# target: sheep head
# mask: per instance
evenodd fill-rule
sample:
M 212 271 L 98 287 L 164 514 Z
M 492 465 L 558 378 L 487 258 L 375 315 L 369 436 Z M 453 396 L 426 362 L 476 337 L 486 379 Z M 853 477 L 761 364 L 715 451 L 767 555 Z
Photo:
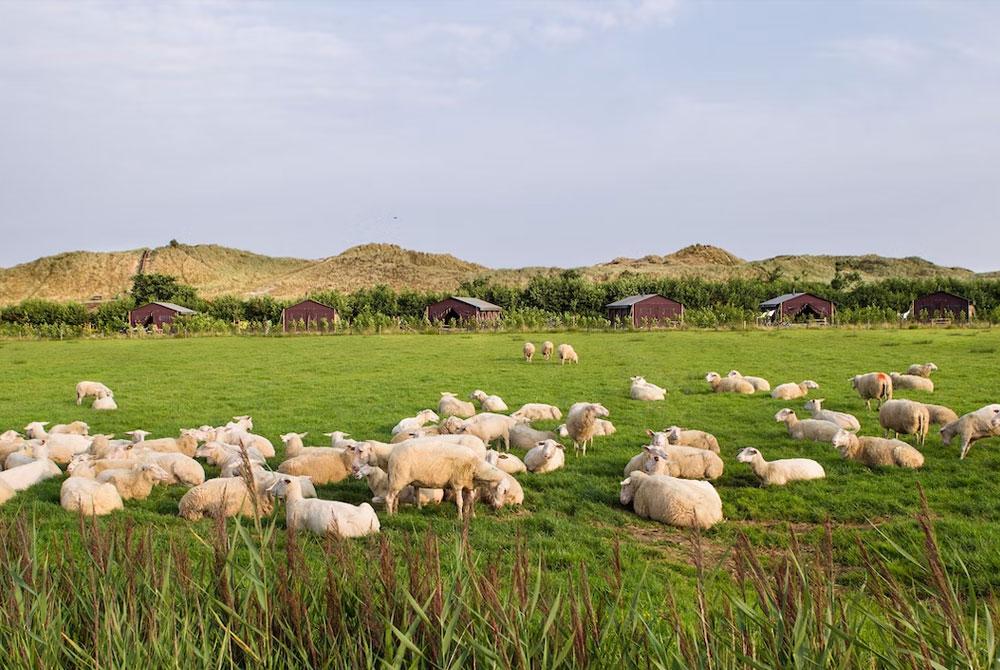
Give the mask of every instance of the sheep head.
M 668 437 L 666 433 L 651 430 L 647 428 L 646 433 L 651 441 L 651 446 L 665 446 L 668 442 Z
M 622 505 L 628 505 L 632 502 L 636 490 L 640 482 L 647 476 L 646 473 L 639 471 L 633 471 L 628 478 L 620 482 L 621 489 L 620 494 L 620 501 Z
M 720 375 L 716 372 L 708 372 L 705 377 L 706 382 L 713 384 L 718 383 L 721 379 Z
M 679 475 L 679 467 L 675 461 L 667 454 L 657 449 L 649 450 L 649 456 L 645 464 L 644 469 L 647 474 L 665 474 L 675 476 Z
M 734 369 L 735 370 L 730 370 L 727 376 L 730 378 L 743 378 L 743 375 L 738 371 Z
M 809 399 L 804 405 L 804 409 L 811 412 L 814 411 L 820 411 L 822 402 L 826 399 Z
M 818 389 L 819 387 L 818 383 L 812 380 L 804 380 L 800 385 L 805 389 Z
M 786 422 L 790 418 L 795 418 L 795 414 L 793 410 L 789 408 L 783 408 L 777 412 L 774 416 L 775 422 Z
M 737 455 L 737 461 L 744 463 L 749 463 L 756 459 L 758 456 L 762 456 L 758 449 L 748 447 L 741 450 Z

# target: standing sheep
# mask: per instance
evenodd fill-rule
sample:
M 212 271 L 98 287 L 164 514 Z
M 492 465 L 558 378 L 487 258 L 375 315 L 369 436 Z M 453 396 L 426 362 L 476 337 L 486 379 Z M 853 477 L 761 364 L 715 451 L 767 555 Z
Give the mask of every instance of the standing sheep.
M 827 421 L 833 423 L 846 430 L 856 431 L 860 429 L 860 423 L 856 417 L 847 413 L 823 409 L 822 404 L 825 399 L 809 399 L 803 407 L 810 412 L 813 419 Z
M 819 385 L 815 381 L 809 380 L 805 380 L 799 383 L 786 383 L 775 387 L 771 393 L 771 397 L 775 399 L 789 400 L 803 397 L 807 395 L 809 390 L 818 389 Z
M 890 372 L 890 377 L 892 381 L 894 390 L 915 390 L 933 393 L 934 389 L 934 384 L 932 380 L 926 377 L 916 375 L 902 374 L 895 372 Z
M 625 506 L 632 504 L 633 510 L 638 516 L 655 520 L 677 527 L 707 529 L 723 520 L 721 497 L 710 483 L 678 479 L 665 475 L 650 475 L 637 471 L 621 482 L 620 502 Z
M 538 443 L 525 454 L 524 461 L 527 471 L 537 474 L 547 473 L 562 468 L 565 462 L 564 446 L 551 438 Z
M 567 416 L 566 427 L 568 433 L 574 443 L 574 454 L 578 450 L 582 450 L 582 455 L 586 457 L 587 445 L 591 442 L 596 433 L 596 422 L 599 417 L 609 417 L 609 411 L 603 405 L 596 403 L 576 403 L 570 409 Z
M 122 499 L 114 485 L 107 483 L 100 483 L 92 479 L 72 475 L 63 482 L 60 492 L 60 504 L 67 511 L 89 516 L 104 515 L 124 508 Z
M 105 385 L 99 382 L 87 381 L 81 381 L 76 386 L 76 404 L 81 405 L 84 398 L 90 396 L 99 397 L 102 393 L 109 397 L 113 396 L 113 392 Z
M 362 503 L 357 506 L 339 501 L 303 498 L 301 484 L 298 477 L 281 477 L 270 489 L 276 497 L 284 498 L 286 510 L 286 527 L 307 530 L 320 535 L 330 534 L 338 538 L 347 538 L 360 537 L 380 532 L 380 524 L 377 516 L 370 503 Z
M 531 363 L 535 352 L 535 345 L 530 342 L 525 342 L 522 351 L 525 361 Z
M 847 431 L 841 430 L 832 439 L 833 446 L 837 448 L 843 458 L 859 462 L 869 467 L 882 467 L 895 466 L 913 469 L 921 468 L 925 460 L 923 454 L 911 446 L 899 440 L 865 436 L 859 436 Z
M 1000 405 L 990 405 L 973 412 L 966 414 L 954 421 L 943 426 L 940 430 L 943 443 L 948 446 L 956 436 L 960 438 L 960 460 L 965 458 L 973 443 L 981 439 L 1000 436 Z
M 542 355 L 544 360 L 550 360 L 554 349 L 554 344 L 550 341 L 547 340 L 543 342 L 542 349 Z
M 927 408 L 921 403 L 909 400 L 897 399 L 884 402 L 879 411 L 879 423 L 885 429 L 887 438 L 890 432 L 894 432 L 897 439 L 900 434 L 915 435 L 919 445 L 924 445 L 929 428 L 930 418 Z
M 749 464 L 754 473 L 764 486 L 781 486 L 790 482 L 825 478 L 825 472 L 822 466 L 814 460 L 801 458 L 783 459 L 772 461 L 765 461 L 760 451 L 754 448 L 749 447 L 741 450 L 737 456 L 737 461 Z
M 657 401 L 665 399 L 666 389 L 646 381 L 643 377 L 639 376 L 631 376 L 630 396 L 632 400 L 649 401 Z
M 751 376 L 745 376 L 736 370 L 731 370 L 728 374 L 728 378 L 738 378 L 746 380 L 754 386 L 755 391 L 766 392 L 771 391 L 771 386 L 768 380 L 761 377 Z
M 376 466 L 364 464 L 353 473 L 356 479 L 364 478 L 373 494 L 372 503 L 384 503 L 386 494 L 388 490 L 388 476 L 384 470 Z M 420 509 L 426 504 L 440 504 L 444 498 L 444 489 L 432 489 L 424 488 L 416 489 L 412 486 L 407 486 L 399 492 L 398 503 L 405 505 L 415 505 Z
M 496 395 L 488 395 L 483 391 L 477 388 L 470 396 L 471 399 L 479 401 L 483 412 L 506 412 L 509 408 L 502 398 Z
M 562 416 L 561 410 L 557 406 L 541 403 L 527 403 L 519 409 L 511 414 L 511 418 L 522 420 L 527 422 L 551 420 L 556 421 L 561 420 Z
M 740 378 L 729 377 L 723 378 L 716 372 L 710 372 L 706 374 L 705 379 L 715 393 L 726 393 L 751 394 L 755 393 L 755 389 L 753 385 L 744 379 Z
M 893 386 L 891 376 L 881 372 L 873 372 L 855 376 L 851 378 L 852 387 L 866 403 L 866 408 L 871 411 L 871 401 L 876 400 L 876 408 L 880 407 L 882 402 L 893 399 Z
M 616 427 L 608 420 L 599 418 L 595 420 L 593 437 L 606 436 L 614 435 L 617 431 Z M 556 429 L 559 438 L 566 438 L 570 437 L 566 424 L 560 424 Z
M 466 435 L 478 437 L 486 445 L 495 440 L 502 440 L 506 451 L 510 451 L 510 430 L 519 423 L 517 419 L 504 415 L 492 413 L 480 413 L 469 419 L 461 420 L 456 417 L 451 417 L 445 420 L 439 427 L 441 432 L 448 435 Z
M 571 345 L 565 343 L 558 345 L 557 352 L 561 365 L 569 362 L 579 364 L 579 358 L 577 353 Z
M 840 429 L 838 425 L 827 421 L 811 419 L 799 420 L 793 410 L 789 408 L 784 408 L 775 414 L 775 421 L 785 423 L 789 434 L 795 440 L 808 440 L 820 442 L 829 442 L 835 433 Z
M 455 416 L 461 418 L 469 418 L 476 414 L 475 406 L 470 402 L 464 401 L 458 398 L 455 393 L 445 392 L 441 392 L 441 396 L 438 406 L 438 413 L 441 418 L 446 418 L 451 416 Z
M 929 378 L 933 372 L 938 371 L 938 366 L 933 363 L 926 363 L 922 364 L 914 364 L 909 366 L 906 374 L 920 377 Z

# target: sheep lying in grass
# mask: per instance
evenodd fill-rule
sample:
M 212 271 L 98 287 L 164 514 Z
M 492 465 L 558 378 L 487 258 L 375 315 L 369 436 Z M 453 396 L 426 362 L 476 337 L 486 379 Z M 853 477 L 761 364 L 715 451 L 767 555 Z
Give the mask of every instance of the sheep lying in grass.
M 113 411 L 118 409 L 118 406 L 115 400 L 112 396 L 105 394 L 101 394 L 92 404 L 92 409 L 99 411 Z
M 441 396 L 438 406 L 438 415 L 443 418 L 454 416 L 461 418 L 469 418 L 476 414 L 475 406 L 470 402 L 459 399 L 454 393 L 446 392 L 441 392 Z
M 926 363 L 922 364 L 914 364 L 910 365 L 906 373 L 908 375 L 918 376 L 920 377 L 929 378 L 933 372 L 938 371 L 938 366 L 933 363 Z
M 517 419 L 504 415 L 492 413 L 480 413 L 468 419 L 462 420 L 455 417 L 450 417 L 440 424 L 439 428 L 441 433 L 445 435 L 468 435 L 478 437 L 486 446 L 495 440 L 502 440 L 506 451 L 510 450 L 510 430 L 519 423 Z
M 287 459 L 280 464 L 277 469 L 279 473 L 297 476 L 308 476 L 314 484 L 323 485 L 335 483 L 345 480 L 351 472 L 352 466 L 352 454 L 349 450 L 329 448 L 331 453 L 307 453 Z
M 373 495 L 372 502 L 378 504 L 384 503 L 389 483 L 387 473 L 379 467 L 363 463 L 354 473 L 355 478 L 365 478 Z M 416 505 L 418 509 L 427 504 L 440 504 L 444 499 L 444 489 L 421 488 L 417 489 L 412 486 L 406 486 L 399 492 L 398 503 L 405 505 Z
M 973 443 L 981 439 L 1000 436 L 1000 405 L 988 405 L 988 406 L 967 414 L 954 421 L 943 426 L 940 430 L 942 440 L 945 445 L 950 445 L 955 437 L 959 438 L 961 450 L 960 455 L 961 460 L 965 458 Z
M 901 374 L 897 372 L 890 372 L 890 377 L 893 383 L 894 390 L 916 390 L 933 393 L 934 389 L 934 384 L 931 379 L 924 377 L 915 375 Z
M 101 483 L 110 483 L 115 487 L 123 500 L 131 499 L 144 500 L 149 496 L 155 484 L 169 482 L 173 479 L 172 475 L 155 463 L 146 463 L 130 469 L 112 469 L 101 472 L 95 480 Z
M 63 482 L 60 492 L 60 505 L 67 511 L 88 516 L 94 516 L 105 515 L 124 508 L 122 498 L 114 485 L 109 483 L 101 483 L 85 477 L 71 476 Z
M 198 446 L 198 441 L 190 431 L 182 431 L 180 437 L 176 438 L 168 437 L 142 441 L 144 448 L 152 451 L 181 453 L 190 457 L 194 457 Z
M 495 450 L 491 449 L 486 452 L 484 460 L 488 463 L 511 475 L 526 472 L 527 470 L 525 463 L 515 455 L 507 453 L 501 453 Z
M 631 504 L 635 513 L 640 517 L 652 519 L 675 527 L 708 529 L 723 520 L 721 499 L 712 485 L 707 482 L 685 480 L 663 475 L 650 475 L 644 472 L 634 471 L 621 483 L 620 502 L 626 506 Z
M 775 399 L 789 400 L 803 397 L 807 395 L 809 390 L 818 389 L 819 385 L 815 381 L 809 380 L 805 380 L 799 383 L 785 383 L 775 387 L 771 393 L 771 397 Z
M 555 421 L 561 420 L 562 416 L 561 410 L 557 407 L 553 405 L 541 403 L 527 403 L 511 414 L 511 418 L 518 419 L 526 422 L 552 420 Z
M 582 449 L 582 455 L 586 456 L 587 447 L 593 440 L 597 432 L 597 419 L 609 416 L 609 410 L 600 404 L 582 402 L 573 404 L 569 410 L 565 426 L 569 436 L 574 441 L 574 453 Z
M 754 386 L 748 381 L 742 378 L 729 377 L 723 378 L 716 372 L 710 372 L 706 374 L 705 379 L 715 393 L 721 393 L 753 394 L 755 390 Z
M 807 440 L 821 442 L 829 442 L 835 433 L 840 429 L 838 425 L 827 421 L 812 419 L 799 420 L 793 410 L 789 408 L 784 408 L 775 414 L 775 421 L 784 422 L 791 437 L 797 440 Z
M 524 463 L 528 471 L 537 474 L 547 473 L 562 468 L 565 463 L 564 446 L 551 438 L 538 443 L 524 455 Z
M 132 431 L 127 431 L 124 433 L 130 436 L 133 444 L 135 444 L 144 441 L 145 438 L 152 434 L 151 432 L 137 429 Z
M 420 428 L 406 432 L 402 432 L 395 435 L 390 440 L 389 444 L 397 444 L 409 440 L 417 438 L 440 436 L 441 432 L 440 428 L 436 426 L 425 426 Z
M 252 464 L 252 475 L 258 490 L 270 497 L 269 489 L 277 482 L 279 478 L 286 475 L 268 470 L 257 464 Z M 308 498 L 314 498 L 318 497 L 313 484 L 308 477 L 300 477 L 300 481 L 303 497 Z M 245 477 L 242 471 L 233 476 L 236 477 Z
M 564 343 L 557 346 L 557 353 L 561 366 L 567 362 L 579 364 L 579 356 L 573 347 L 568 344 Z
M 827 410 L 822 408 L 823 399 L 811 399 L 805 403 L 804 408 L 811 413 L 812 419 L 826 421 L 833 423 L 846 430 L 855 431 L 860 430 L 860 424 L 858 419 L 854 416 L 848 413 Z
M 229 517 L 239 515 L 246 516 L 269 515 L 273 508 L 269 499 L 260 491 L 250 491 L 242 477 L 210 479 L 186 492 L 178 503 L 179 515 L 188 520 L 197 520 L 207 515 Z M 257 505 L 253 504 L 256 496 Z
M 58 466 L 48 458 L 48 448 L 44 445 L 39 445 L 34 447 L 35 460 L 30 463 L 18 466 L 0 473 L 0 482 L 15 491 L 23 491 L 44 480 L 61 475 L 62 473 Z
M 350 434 L 342 431 L 334 431 L 329 433 L 324 433 L 324 436 L 329 437 L 331 442 L 330 446 L 334 448 L 345 448 L 354 442 L 350 438 Z
M 703 479 L 714 480 L 722 475 L 724 468 L 723 462 L 719 456 L 706 450 L 676 445 L 668 445 L 657 447 L 650 445 L 648 458 L 644 466 L 644 471 L 650 474 L 669 474 L 670 476 L 688 479 Z
M 657 401 L 665 399 L 666 389 L 652 383 L 648 382 L 641 376 L 631 376 L 630 395 L 631 399 L 643 401 Z
M 955 411 L 945 406 L 941 405 L 922 403 L 928 411 L 931 425 L 943 426 L 957 420 L 959 417 Z
M 380 532 L 380 522 L 371 504 L 363 503 L 357 506 L 338 501 L 317 499 L 307 499 L 303 497 L 299 478 L 287 476 L 280 478 L 270 490 L 277 497 L 284 498 L 286 510 L 286 527 L 310 531 L 324 536 L 328 534 L 340 538 L 361 537 Z
M 554 350 L 554 346 L 553 342 L 549 341 L 544 341 L 542 347 L 542 355 L 545 360 L 550 360 Z
M 535 353 L 535 347 L 533 343 L 529 342 L 525 342 L 522 351 L 524 359 L 528 362 L 532 362 L 533 357 Z
M 704 431 L 698 430 L 685 430 L 678 426 L 671 426 L 665 430 L 666 436 L 667 444 L 686 446 L 710 451 L 719 455 L 720 449 L 717 438 L 713 435 Z M 653 431 L 647 429 L 647 434 L 651 437 L 655 436 Z
M 510 443 L 513 448 L 518 449 L 530 449 L 539 442 L 549 439 L 557 439 L 557 433 L 550 431 L 545 431 L 534 429 L 530 425 L 521 423 L 514 426 L 509 430 Z
M 439 416 L 431 409 L 425 409 L 418 412 L 415 416 L 402 419 L 391 429 L 391 434 L 395 435 L 402 432 L 408 432 L 419 428 L 430 422 L 436 422 L 440 420 Z
M 305 447 L 303 443 L 303 438 L 307 436 L 309 432 L 299 433 L 290 432 L 286 434 L 280 435 L 285 451 L 286 458 L 290 458 L 306 454 L 315 455 L 323 455 L 338 454 L 343 452 L 343 447 Z
M 76 404 L 81 405 L 84 398 L 91 396 L 98 397 L 102 394 L 109 397 L 113 396 L 112 390 L 102 383 L 90 381 L 81 381 L 76 386 Z
M 881 372 L 873 372 L 855 376 L 851 378 L 852 387 L 866 403 L 866 408 L 871 411 L 871 401 L 876 400 L 876 408 L 880 407 L 882 402 L 893 399 L 893 384 L 890 376 Z
M 253 448 L 257 450 L 266 458 L 273 458 L 276 454 L 274 447 L 270 440 L 264 436 L 237 429 L 230 429 L 226 441 L 230 443 L 248 448 Z
M 656 443 L 643 447 L 643 450 L 631 458 L 626 465 L 623 472 L 625 477 L 628 477 L 631 472 L 636 471 L 646 471 L 646 465 L 657 448 Z M 661 443 L 666 444 L 665 437 Z
M 755 391 L 766 392 L 771 391 L 771 386 L 768 380 L 761 377 L 751 376 L 745 376 L 736 370 L 732 370 L 726 375 L 730 378 L 744 379 L 754 387 Z
M 847 431 L 839 430 L 831 440 L 833 446 L 837 448 L 843 458 L 859 462 L 869 467 L 884 467 L 895 466 L 913 469 L 921 468 L 925 460 L 923 454 L 913 447 L 899 440 L 865 436 L 859 436 Z
M 749 464 L 754 473 L 764 486 L 782 486 L 790 482 L 825 478 L 825 472 L 822 466 L 814 460 L 801 458 L 785 459 L 766 461 L 758 449 L 748 447 L 741 450 L 737 456 L 737 461 Z
M 489 412 L 494 413 L 501 412 L 505 412 L 509 409 L 507 405 L 499 395 L 488 395 L 480 389 L 476 389 L 470 396 L 470 398 L 479 402 L 483 412 Z
M 930 419 L 928 410 L 922 403 L 900 399 L 886 401 L 879 409 L 879 423 L 885 430 L 886 438 L 892 431 L 898 439 L 899 434 L 915 435 L 918 444 L 924 445 L 929 428 Z
M 91 447 L 94 438 L 75 434 L 63 434 L 57 433 L 46 436 L 43 441 L 48 448 L 49 458 L 53 461 L 60 464 L 66 464 L 76 455 L 88 451 Z
M 89 434 L 89 426 L 86 422 L 77 420 L 67 424 L 57 424 L 48 429 L 48 434 L 72 434 L 85 436 Z
M 244 451 L 251 462 L 265 463 L 266 459 L 259 451 L 253 448 L 248 449 L 222 442 L 208 442 L 196 449 L 194 457 L 206 459 L 208 463 L 221 467 L 235 460 L 242 460 L 242 455 Z M 159 452 L 163 453 L 178 453 L 176 452 Z M 143 445 L 142 449 L 149 451 Z M 142 445 L 147 444 L 144 440 Z

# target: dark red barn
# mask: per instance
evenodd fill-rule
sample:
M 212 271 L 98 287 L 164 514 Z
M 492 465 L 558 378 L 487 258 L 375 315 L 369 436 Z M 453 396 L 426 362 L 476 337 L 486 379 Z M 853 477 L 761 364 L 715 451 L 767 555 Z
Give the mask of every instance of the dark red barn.
M 129 322 L 133 327 L 138 326 L 160 328 L 165 324 L 171 324 L 177 316 L 197 314 L 194 310 L 168 302 L 152 302 L 132 310 L 129 314 Z
M 921 319 L 947 318 L 973 320 L 975 312 L 974 303 L 967 299 L 945 291 L 939 291 L 921 296 L 914 300 L 911 311 L 912 318 Z
M 684 305 L 679 302 L 657 294 L 642 294 L 630 296 L 606 305 L 608 318 L 613 324 L 630 321 L 634 327 L 640 327 L 646 325 L 665 325 L 671 322 L 678 322 L 683 321 Z
M 427 307 L 427 317 L 429 321 L 454 321 L 459 322 L 472 320 L 489 321 L 499 319 L 502 311 L 500 307 L 494 304 L 472 297 L 453 296 L 444 300 L 432 304 Z
M 767 319 L 773 322 L 791 321 L 797 318 L 832 319 L 835 313 L 835 306 L 833 302 L 808 293 L 799 293 L 786 294 L 764 302 L 760 306 Z
M 306 330 L 318 327 L 322 319 L 332 324 L 340 319 L 336 309 L 312 299 L 306 299 L 282 310 L 282 320 L 283 330 L 287 332 L 290 328 L 295 329 L 301 321 Z

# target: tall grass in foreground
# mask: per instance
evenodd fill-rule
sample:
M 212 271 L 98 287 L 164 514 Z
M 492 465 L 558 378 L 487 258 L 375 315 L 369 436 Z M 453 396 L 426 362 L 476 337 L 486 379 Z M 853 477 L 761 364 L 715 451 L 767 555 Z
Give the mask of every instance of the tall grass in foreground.
M 642 587 L 627 587 L 617 550 L 601 574 L 589 574 L 585 566 L 554 580 L 516 538 L 503 565 L 460 540 L 443 542 L 431 532 L 412 539 L 404 556 L 396 553 L 384 536 L 360 542 L 323 541 L 322 562 L 309 564 L 301 543 L 312 541 L 268 523 L 258 528 L 219 520 L 194 556 L 174 544 L 160 542 L 155 529 L 80 521 L 79 531 L 86 554 L 67 553 L 40 546 L 31 521 L 23 515 L 0 526 L 0 644 L 5 651 L 4 668 L 111 667 L 351 667 L 545 668 L 568 667 L 702 668 L 996 668 L 997 602 L 976 597 L 965 576 L 946 573 L 925 503 L 916 520 L 924 532 L 922 552 L 895 551 L 919 568 L 923 581 L 906 585 L 893 576 L 887 557 L 864 549 L 868 576 L 862 588 L 846 590 L 836 584 L 829 527 L 821 547 L 801 547 L 793 535 L 789 550 L 765 562 L 742 536 L 726 562 L 733 575 L 731 588 L 707 587 L 713 572 L 702 557 L 700 537 L 690 537 L 699 584 L 693 601 L 677 602 L 669 588 L 666 600 L 651 599 Z

